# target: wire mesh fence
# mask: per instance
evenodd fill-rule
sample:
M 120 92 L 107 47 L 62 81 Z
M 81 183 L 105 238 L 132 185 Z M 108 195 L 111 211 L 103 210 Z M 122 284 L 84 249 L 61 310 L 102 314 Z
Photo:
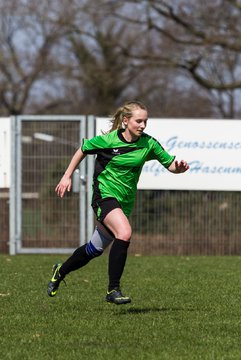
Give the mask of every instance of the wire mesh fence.
M 1 189 L 0 194 L 0 253 L 7 253 L 9 250 L 9 191 L 6 187 L 6 189 Z
M 129 253 L 147 255 L 241 255 L 241 249 L 241 192 L 233 192 L 164 191 L 138 190 L 136 204 L 130 219 L 133 229 L 133 234 Z M 78 199 L 76 194 L 70 193 L 66 199 L 58 200 L 54 192 L 55 181 L 41 182 L 41 187 L 44 186 L 44 191 L 34 198 L 31 183 L 25 185 L 25 198 L 23 199 L 22 234 L 25 246 L 64 247 L 77 247 L 79 238 Z M 8 207 L 9 203 L 7 192 L 3 192 L 0 200 L 1 222 L 0 252 L 8 252 L 8 218 L 9 214 Z
M 58 121 L 22 121 L 22 138 L 24 141 L 22 145 L 22 247 L 77 247 L 79 239 L 79 194 L 67 194 L 60 202 L 55 193 L 55 187 L 62 176 L 68 162 L 75 150 L 79 145 L 79 122 L 69 121 L 59 123 Z
M 133 226 L 133 231 L 132 252 L 143 254 L 192 255 L 241 255 L 241 220 L 240 216 L 241 204 L 241 192 L 235 192 L 193 191 L 149 191 L 141 190 L 138 194 L 135 208 L 131 218 Z

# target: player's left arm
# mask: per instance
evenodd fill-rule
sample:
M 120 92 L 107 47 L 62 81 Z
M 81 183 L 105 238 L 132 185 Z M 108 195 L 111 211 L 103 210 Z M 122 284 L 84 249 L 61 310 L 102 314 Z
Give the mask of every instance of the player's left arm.
M 186 161 L 182 160 L 180 161 L 176 160 L 175 159 L 167 169 L 171 172 L 177 174 L 186 172 L 189 168 L 189 166 Z
M 180 161 L 176 160 L 175 156 L 169 154 L 157 140 L 151 137 L 152 145 L 152 150 L 150 153 L 151 156 L 147 160 L 155 159 L 159 161 L 163 166 L 171 172 L 176 174 L 183 173 L 189 169 L 189 166 L 186 161 L 182 160 Z

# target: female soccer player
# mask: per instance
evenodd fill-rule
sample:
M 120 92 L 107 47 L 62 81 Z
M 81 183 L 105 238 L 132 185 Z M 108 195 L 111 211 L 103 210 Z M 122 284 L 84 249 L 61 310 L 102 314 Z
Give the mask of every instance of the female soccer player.
M 58 196 L 63 197 L 66 191 L 71 191 L 71 177 L 78 164 L 89 154 L 96 154 L 95 169 L 93 177 L 93 191 L 92 206 L 97 218 L 97 226 L 89 242 L 79 248 L 62 264 L 56 264 L 53 268 L 53 274 L 47 290 L 49 296 L 55 296 L 60 283 L 67 274 L 84 266 L 92 259 L 101 255 L 106 247 L 112 243 L 109 255 L 108 271 L 109 283 L 106 298 L 107 303 L 124 304 L 132 302 L 130 297 L 123 295 L 120 286 L 120 281 L 125 265 L 132 232 L 128 218 L 132 210 L 135 199 L 139 177 L 144 163 L 149 160 L 156 159 L 172 173 L 183 173 L 190 168 L 184 160 L 178 161 L 165 151 L 159 142 L 144 132 L 147 124 L 148 116 L 146 106 L 137 100 L 126 103 L 115 112 L 112 121 L 112 127 L 108 133 L 89 139 L 84 139 L 82 145 L 73 156 L 66 171 L 55 190 Z

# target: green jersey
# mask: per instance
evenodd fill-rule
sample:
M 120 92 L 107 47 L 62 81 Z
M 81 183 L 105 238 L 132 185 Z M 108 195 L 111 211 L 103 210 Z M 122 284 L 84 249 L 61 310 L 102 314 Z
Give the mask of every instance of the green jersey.
M 145 133 L 142 134 L 140 138 L 133 142 L 127 142 L 122 134 L 123 130 L 115 130 L 107 134 L 98 136 L 91 139 L 83 139 L 82 150 L 85 154 L 96 154 L 95 169 L 93 179 L 93 197 L 96 199 L 102 199 L 112 197 L 116 198 L 120 204 L 124 213 L 129 216 L 133 207 L 136 195 L 137 185 L 144 163 L 150 160 L 156 159 L 167 169 L 173 161 L 175 157 L 168 154 L 157 140 Z

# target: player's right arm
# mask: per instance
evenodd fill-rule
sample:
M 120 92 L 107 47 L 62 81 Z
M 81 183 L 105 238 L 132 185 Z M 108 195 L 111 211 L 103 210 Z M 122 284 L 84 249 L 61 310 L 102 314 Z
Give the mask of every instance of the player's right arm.
M 72 182 L 71 177 L 74 171 L 78 165 L 86 156 L 86 154 L 84 154 L 81 148 L 81 146 L 75 153 L 70 162 L 69 165 L 60 181 L 56 187 L 55 190 L 56 194 L 62 198 L 67 190 L 68 192 L 71 190 Z
M 59 183 L 56 187 L 55 190 L 58 196 L 63 197 L 66 191 L 70 192 L 72 184 L 71 177 L 75 169 L 81 161 L 85 158 L 87 154 L 95 154 L 97 153 L 99 149 L 105 148 L 109 143 L 108 139 L 111 135 L 106 134 L 108 135 L 97 136 L 91 139 L 83 139 L 83 143 L 82 145 L 76 152 L 71 160 L 69 165 Z

